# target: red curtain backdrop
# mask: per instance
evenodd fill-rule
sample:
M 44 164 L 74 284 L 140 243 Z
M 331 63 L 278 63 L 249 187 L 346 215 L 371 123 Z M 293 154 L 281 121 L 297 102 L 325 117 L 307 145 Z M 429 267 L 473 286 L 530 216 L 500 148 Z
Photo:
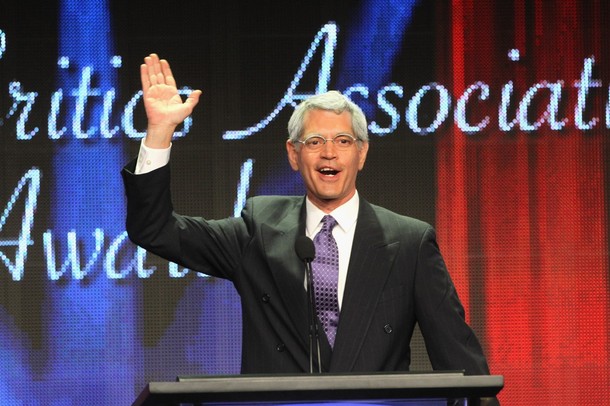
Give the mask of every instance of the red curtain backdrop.
M 600 405 L 609 403 L 609 301 L 607 169 L 608 133 L 605 108 L 609 100 L 610 40 L 608 7 L 604 0 L 586 2 L 534 1 L 495 2 L 458 0 L 438 8 L 439 21 L 451 21 L 451 27 L 438 24 L 437 60 L 439 83 L 449 84 L 456 101 L 470 85 L 480 80 L 490 86 L 489 99 L 479 100 L 475 91 L 466 112 L 469 121 L 476 124 L 488 116 L 491 122 L 481 132 L 466 134 L 455 125 L 437 140 L 437 224 L 440 244 L 472 323 L 484 341 L 492 373 L 505 375 L 505 387 L 499 399 L 506 405 Z M 519 102 L 528 89 L 537 83 L 561 83 L 563 88 L 557 118 L 567 120 L 561 132 L 550 128 L 548 117 L 535 131 L 523 131 L 517 122 L 512 131 L 500 131 L 498 118 L 502 87 L 512 81 L 514 89 L 506 120 L 514 120 Z M 585 58 L 595 57 L 590 90 L 583 118 L 593 129 L 578 129 L 575 118 L 579 86 Z M 539 91 L 530 110 L 530 122 L 543 118 L 551 96 L 548 89 Z M 508 51 L 519 49 L 519 61 L 509 60 Z

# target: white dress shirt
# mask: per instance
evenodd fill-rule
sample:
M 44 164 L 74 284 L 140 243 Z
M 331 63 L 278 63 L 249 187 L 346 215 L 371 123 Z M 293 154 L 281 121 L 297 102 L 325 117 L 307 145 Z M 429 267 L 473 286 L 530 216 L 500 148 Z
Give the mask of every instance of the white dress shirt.
M 141 142 L 135 169 L 135 175 L 144 174 L 164 166 L 169 162 L 171 147 L 165 148 L 160 149 L 147 147 L 144 142 L 144 137 Z

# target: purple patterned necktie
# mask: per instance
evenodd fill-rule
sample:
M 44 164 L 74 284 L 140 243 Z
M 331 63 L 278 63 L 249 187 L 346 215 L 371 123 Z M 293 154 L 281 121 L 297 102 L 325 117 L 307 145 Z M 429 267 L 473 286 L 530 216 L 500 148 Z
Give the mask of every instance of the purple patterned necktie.
M 325 215 L 322 220 L 323 225 L 321 229 L 314 239 L 315 251 L 316 255 L 312 265 L 315 298 L 318 317 L 326 333 L 329 343 L 333 348 L 339 316 L 337 292 L 337 286 L 339 269 L 338 250 L 336 242 L 332 234 L 332 229 L 337 223 L 335 219 L 329 215 Z

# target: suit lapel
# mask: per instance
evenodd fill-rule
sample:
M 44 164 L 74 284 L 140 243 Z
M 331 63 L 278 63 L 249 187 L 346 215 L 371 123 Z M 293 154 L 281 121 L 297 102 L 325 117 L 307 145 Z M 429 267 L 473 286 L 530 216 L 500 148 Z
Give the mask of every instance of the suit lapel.
M 286 325 L 292 324 L 304 348 L 308 348 L 307 298 L 304 286 L 304 265 L 296 255 L 294 246 L 297 236 L 305 234 L 304 225 L 304 205 L 302 200 L 283 218 L 278 220 L 277 224 L 262 224 L 261 230 L 264 249 L 267 257 L 271 272 L 281 296 L 287 316 Z
M 398 249 L 398 242 L 387 241 L 373 207 L 361 198 L 358 220 L 356 227 L 348 272 L 335 344 L 330 367 L 330 372 L 351 372 L 373 318 L 377 302 L 385 284 Z

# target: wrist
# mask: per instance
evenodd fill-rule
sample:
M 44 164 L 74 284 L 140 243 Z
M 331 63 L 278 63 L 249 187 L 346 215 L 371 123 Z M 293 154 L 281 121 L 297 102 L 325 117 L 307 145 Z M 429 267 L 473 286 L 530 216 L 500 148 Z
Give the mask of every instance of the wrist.
M 148 125 L 146 136 L 144 141 L 146 146 L 150 148 L 161 149 L 168 148 L 171 144 L 171 142 L 176 126 L 172 125 Z

